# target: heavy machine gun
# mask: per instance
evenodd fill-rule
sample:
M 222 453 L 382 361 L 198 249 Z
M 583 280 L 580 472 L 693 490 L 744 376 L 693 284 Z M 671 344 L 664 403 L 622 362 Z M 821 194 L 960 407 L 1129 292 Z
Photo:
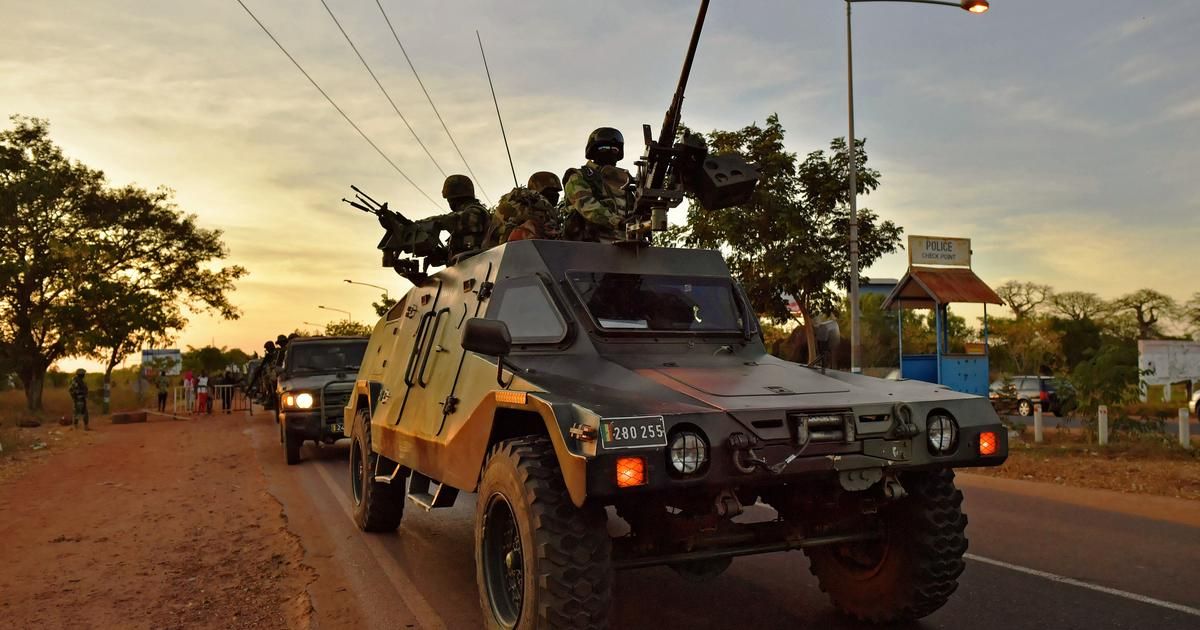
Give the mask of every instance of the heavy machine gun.
M 375 215 L 386 233 L 377 246 L 383 253 L 383 266 L 392 267 L 399 275 L 418 285 L 427 278 L 429 267 L 448 265 L 451 260 L 453 253 L 448 245 L 441 240 L 442 231 L 453 231 L 456 227 L 453 215 L 441 215 L 417 221 L 412 220 L 389 208 L 387 202 L 378 202 L 355 186 L 350 186 L 355 193 L 356 200 L 341 199 L 346 203 L 362 211 Z
M 640 160 L 636 162 L 638 170 L 632 215 L 626 221 L 628 239 L 640 240 L 650 231 L 661 231 L 667 228 L 667 210 L 680 204 L 688 193 L 707 210 L 717 210 L 748 202 L 759 177 L 757 170 L 736 154 L 709 155 L 703 139 L 695 136 L 686 137 L 680 142 L 676 142 L 680 124 L 683 98 L 709 2 L 702 0 L 673 100 L 666 114 L 657 141 L 653 138 L 650 125 L 643 125 L 643 134 L 646 148 Z

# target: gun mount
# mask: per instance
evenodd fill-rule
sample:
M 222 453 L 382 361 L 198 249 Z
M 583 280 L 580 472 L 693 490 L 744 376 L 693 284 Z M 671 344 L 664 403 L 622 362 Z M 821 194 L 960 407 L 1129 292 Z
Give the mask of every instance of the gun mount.
M 431 267 L 447 265 L 453 256 L 451 249 L 441 238 L 442 231 L 453 231 L 456 227 L 453 215 L 441 215 L 417 221 L 409 219 L 400 213 L 389 208 L 387 202 L 378 202 L 355 186 L 350 186 L 355 193 L 356 200 L 341 199 L 346 203 L 362 211 L 375 215 L 386 232 L 376 248 L 383 251 L 383 266 L 390 267 L 403 277 L 415 284 L 420 284 L 429 276 L 428 272 Z
M 637 240 L 649 231 L 661 231 L 667 228 L 666 211 L 679 205 L 687 194 L 692 194 L 704 209 L 712 211 L 746 203 L 753 192 L 759 177 L 757 170 L 736 154 L 710 155 L 702 138 L 690 134 L 677 143 L 683 99 L 709 2 L 702 0 L 672 103 L 666 113 L 658 138 L 654 140 L 650 125 L 643 125 L 643 134 L 646 147 L 642 157 L 636 164 L 638 168 L 633 214 L 627 222 L 628 238 Z

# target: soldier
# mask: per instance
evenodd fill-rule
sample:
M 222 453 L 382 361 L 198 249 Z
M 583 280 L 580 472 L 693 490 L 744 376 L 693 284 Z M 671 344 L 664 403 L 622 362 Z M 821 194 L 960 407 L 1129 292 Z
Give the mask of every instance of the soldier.
M 493 233 L 488 239 L 493 244 L 517 240 L 557 238 L 559 234 L 559 213 L 557 205 L 562 186 L 558 177 L 551 172 L 542 171 L 532 174 L 528 181 L 528 186 L 515 188 L 501 198 L 497 206 L 492 229 Z
M 88 388 L 84 379 L 87 372 L 81 368 L 76 370 L 75 376 L 69 384 L 69 394 L 73 402 L 73 418 L 72 427 L 77 428 L 81 420 L 85 431 L 90 430 L 89 426 L 89 417 L 87 403 Z
M 450 258 L 463 253 L 483 248 L 491 220 L 491 214 L 475 196 L 473 184 L 466 175 L 450 175 L 445 179 L 442 191 L 443 198 L 447 200 L 452 213 L 439 217 L 448 221 L 449 225 L 450 239 L 448 247 Z
M 564 237 L 571 240 L 610 242 L 621 238 L 620 230 L 627 213 L 633 204 L 631 184 L 632 176 L 628 171 L 615 165 L 624 157 L 624 143 L 622 134 L 614 128 L 600 127 L 590 134 L 585 148 L 586 164 L 580 168 L 568 170 L 564 176 L 566 201 L 568 214 L 564 222 Z

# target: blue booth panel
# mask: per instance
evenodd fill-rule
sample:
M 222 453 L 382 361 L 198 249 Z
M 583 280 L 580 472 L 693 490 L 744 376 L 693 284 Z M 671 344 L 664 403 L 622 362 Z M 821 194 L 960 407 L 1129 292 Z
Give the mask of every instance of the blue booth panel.
M 937 355 L 933 354 L 920 354 L 918 355 L 905 355 L 901 357 L 901 377 L 907 379 L 918 380 L 933 383 L 938 383 L 937 366 Z
M 988 355 L 944 355 L 941 359 L 941 383 L 951 389 L 964 393 L 984 396 L 988 396 L 989 380 L 989 368 Z

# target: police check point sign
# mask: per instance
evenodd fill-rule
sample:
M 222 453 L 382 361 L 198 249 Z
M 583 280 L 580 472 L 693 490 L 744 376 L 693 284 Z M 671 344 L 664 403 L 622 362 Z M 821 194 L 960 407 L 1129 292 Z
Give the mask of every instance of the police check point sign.
M 963 267 L 971 268 L 971 254 L 970 239 L 909 235 L 908 239 L 909 265 L 929 265 Z

